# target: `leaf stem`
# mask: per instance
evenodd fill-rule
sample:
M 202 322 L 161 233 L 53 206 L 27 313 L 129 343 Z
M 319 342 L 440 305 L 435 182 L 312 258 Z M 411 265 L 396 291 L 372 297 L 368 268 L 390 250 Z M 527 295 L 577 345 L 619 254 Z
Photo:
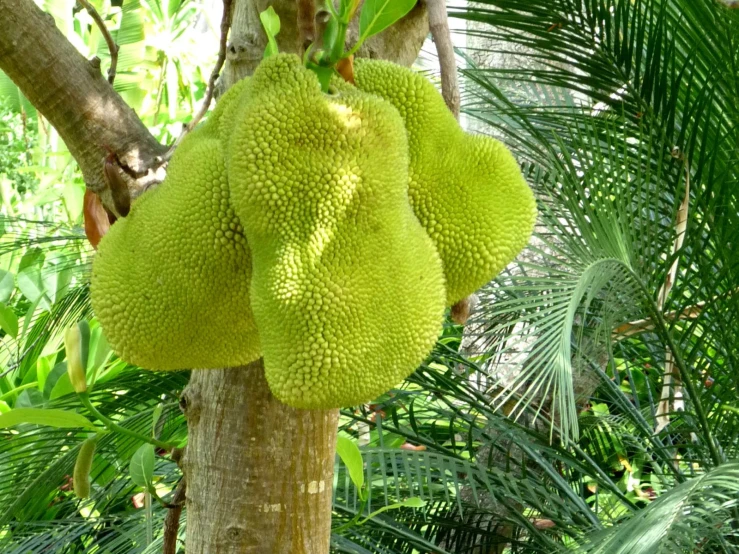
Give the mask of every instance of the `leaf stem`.
M 362 502 L 354 517 L 349 521 L 332 530 L 331 532 L 334 533 L 340 532 L 357 525 L 361 517 L 367 502 L 366 496 L 362 501 Z
M 18 386 L 4 394 L 0 395 L 0 401 L 3 401 L 22 391 L 23 390 L 39 386 L 38 385 L 38 381 L 35 381 Z
M 89 393 L 78 393 L 80 400 L 87 410 L 104 424 L 107 429 L 113 432 L 124 434 L 142 441 L 167 450 L 171 450 L 177 446 L 174 444 L 160 441 L 152 437 L 148 437 L 144 435 L 125 428 L 117 424 L 105 416 L 94 407 L 89 398 Z

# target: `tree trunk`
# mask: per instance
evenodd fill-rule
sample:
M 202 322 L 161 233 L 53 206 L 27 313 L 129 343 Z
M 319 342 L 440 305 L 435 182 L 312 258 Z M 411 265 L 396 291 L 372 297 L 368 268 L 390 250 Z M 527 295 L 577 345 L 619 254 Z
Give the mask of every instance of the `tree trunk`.
M 182 399 L 189 426 L 187 453 L 183 464 L 187 483 L 187 554 L 239 553 L 260 554 L 284 553 L 324 554 L 328 551 L 331 523 L 332 481 L 338 417 L 338 411 L 298 410 L 284 406 L 271 395 L 265 379 L 262 362 L 258 361 L 243 368 L 195 371 Z

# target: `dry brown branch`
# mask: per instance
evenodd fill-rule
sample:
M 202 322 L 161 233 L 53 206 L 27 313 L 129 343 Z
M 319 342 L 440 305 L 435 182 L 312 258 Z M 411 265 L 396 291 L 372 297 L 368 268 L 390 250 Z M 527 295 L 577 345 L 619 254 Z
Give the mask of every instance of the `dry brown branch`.
M 682 387 L 679 371 L 674 362 L 672 349 L 667 348 L 665 355 L 663 386 L 659 403 L 655 415 L 656 421 L 655 434 L 659 432 L 670 423 L 670 413 L 684 410 L 684 405 Z M 683 246 L 686 232 L 689 209 L 690 189 L 690 168 L 688 162 L 679 150 L 675 150 L 672 156 L 683 161 L 685 173 L 685 190 L 684 197 L 678 209 L 676 220 L 676 235 L 671 254 L 675 256 L 673 263 L 659 292 L 657 302 L 657 309 L 662 312 L 676 279 L 679 261 L 677 254 Z
M 218 58 L 210 76 L 202 105 L 191 121 L 183 127 L 183 131 L 165 155 L 164 160 L 166 161 L 170 159 L 179 145 L 188 133 L 194 129 L 201 120 L 209 108 L 213 98 L 216 82 L 226 59 L 226 53 L 229 29 L 230 29 L 232 0 L 223 0 L 223 13 L 220 28 L 220 38 Z
M 622 324 L 612 331 L 612 340 L 620 340 L 645 332 L 651 331 L 657 326 L 651 317 Z M 681 320 L 696 319 L 702 311 L 707 302 L 703 301 L 687 307 L 679 312 L 675 311 L 667 312 L 663 314 L 665 321 L 670 322 Z
M 78 3 L 85 8 L 85 9 L 92 18 L 101 32 L 107 44 L 109 51 L 111 60 L 110 67 L 108 71 L 108 82 L 112 85 L 114 82 L 116 74 L 119 47 L 113 39 L 102 18 L 88 0 L 77 0 Z

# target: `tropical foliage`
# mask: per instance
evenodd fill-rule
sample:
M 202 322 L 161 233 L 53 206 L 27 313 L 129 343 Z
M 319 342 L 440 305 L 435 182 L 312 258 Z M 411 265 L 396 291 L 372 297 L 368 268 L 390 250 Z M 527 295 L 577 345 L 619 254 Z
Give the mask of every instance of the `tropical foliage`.
M 467 121 L 474 129 L 501 137 L 514 150 L 539 198 L 540 220 L 534 242 L 512 267 L 482 291 L 472 318 L 464 328 L 449 322 L 431 358 L 402 386 L 369 405 L 343 411 L 341 435 L 360 446 L 362 465 L 338 459 L 334 490 L 335 552 L 548 553 L 570 550 L 609 553 L 738 552 L 739 451 L 739 201 L 739 11 L 717 0 L 486 0 L 450 9 L 450 15 L 467 21 L 467 47 L 459 52 Z M 186 426 L 176 403 L 188 375 L 148 373 L 122 363 L 109 349 L 89 309 L 86 284 L 90 254 L 80 224 L 83 182 L 56 135 L 7 81 L 0 81 L 0 187 L 4 231 L 0 243 L 0 421 L 21 408 L 61 409 L 82 415 L 99 427 L 51 427 L 27 422 L 0 429 L 0 551 L 6 552 L 159 552 L 164 509 L 154 498 L 169 499 L 180 476 L 178 467 L 159 450 L 151 473 L 149 494 L 142 489 L 140 441 L 129 434 L 101 430 L 97 416 L 75 396 L 67 372 L 63 331 L 79 319 L 90 319 L 86 367 L 92 407 L 130 432 L 177 444 L 186 439 Z M 200 98 L 213 56 L 193 46 L 195 20 L 206 17 L 196 1 L 94 1 L 122 45 L 116 85 L 162 140 L 170 140 Z M 45 2 L 79 50 L 108 62 L 104 43 L 85 13 L 69 2 Z M 69 480 L 84 439 L 99 436 L 90 474 L 91 496 L 79 501 Z M 390 512 L 376 511 L 405 501 Z

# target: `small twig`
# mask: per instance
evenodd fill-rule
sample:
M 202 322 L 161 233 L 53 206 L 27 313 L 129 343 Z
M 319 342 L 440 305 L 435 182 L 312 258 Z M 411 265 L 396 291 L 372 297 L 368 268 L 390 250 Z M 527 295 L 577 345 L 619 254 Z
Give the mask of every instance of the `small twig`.
M 442 94 L 448 107 L 458 120 L 460 112 L 460 96 L 455 57 L 448 21 L 445 0 L 427 0 L 427 6 L 430 31 L 436 47 L 440 66 Z
M 187 134 L 195 128 L 208 110 L 212 101 L 214 93 L 216 81 L 225 62 L 228 36 L 231 20 L 231 8 L 233 0 L 223 0 L 223 14 L 220 27 L 220 40 L 218 57 L 214 68 L 209 79 L 204 100 L 199 110 L 188 124 L 184 126 L 183 130 L 178 138 L 163 157 L 163 161 L 168 161 L 172 156 L 179 145 Z
M 316 41 L 316 21 L 315 23 L 316 11 L 315 0 L 297 0 L 297 22 L 299 33 L 300 44 L 303 52 L 313 43 Z
M 110 67 L 108 71 L 108 82 L 113 85 L 115 78 L 118 59 L 119 46 L 114 41 L 102 18 L 88 0 L 77 0 L 80 5 L 85 8 L 85 9 L 92 18 L 100 30 L 107 44 L 109 51 L 111 60 Z
M 164 521 L 163 534 L 163 554 L 176 554 L 177 546 L 177 539 L 179 528 L 179 524 L 183 506 L 186 498 L 186 480 L 184 474 L 178 484 L 174 492 L 169 509 Z

